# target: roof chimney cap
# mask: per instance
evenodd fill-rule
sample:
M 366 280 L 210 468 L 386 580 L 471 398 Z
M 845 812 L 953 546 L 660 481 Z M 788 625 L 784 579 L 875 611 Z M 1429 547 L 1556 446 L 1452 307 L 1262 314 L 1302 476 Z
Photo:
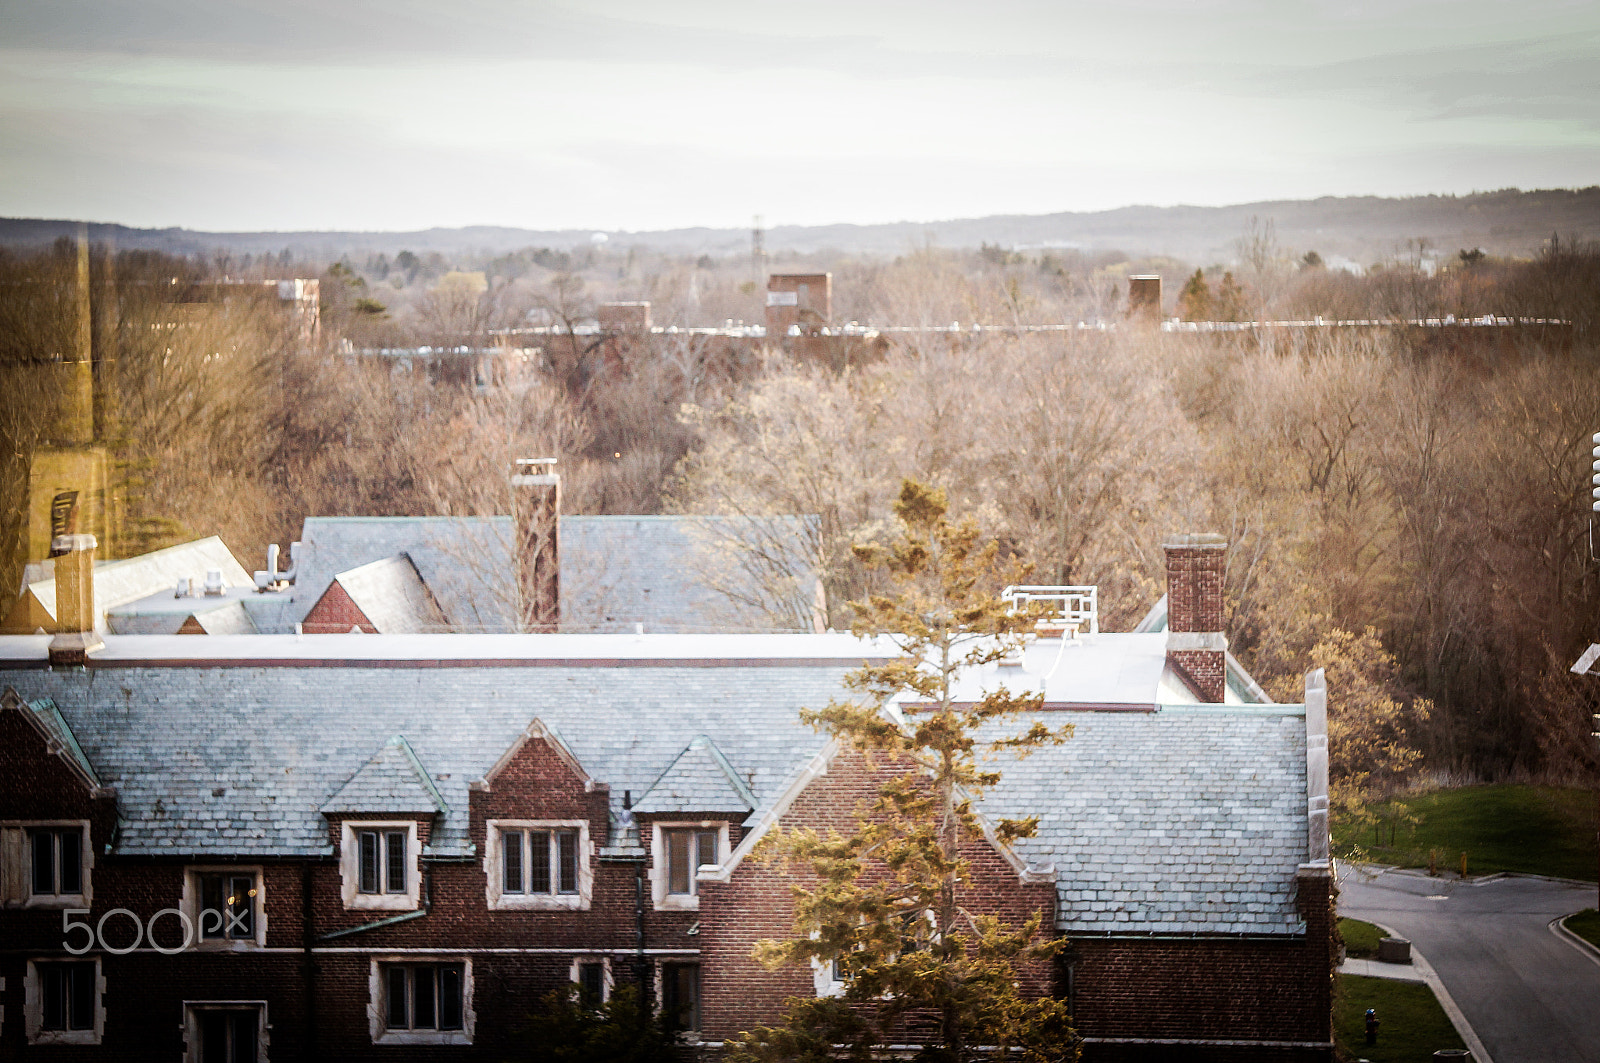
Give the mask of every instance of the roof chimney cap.
M 1214 533 L 1170 534 L 1162 543 L 1163 549 L 1221 549 L 1227 547 L 1227 537 Z
M 97 549 L 97 538 L 92 534 L 68 534 L 54 537 L 51 542 L 52 553 L 57 555 Z
M 524 486 L 553 487 L 559 483 L 559 477 L 556 471 L 557 460 L 554 456 L 541 458 L 515 458 L 515 465 L 511 481 L 512 486 Z

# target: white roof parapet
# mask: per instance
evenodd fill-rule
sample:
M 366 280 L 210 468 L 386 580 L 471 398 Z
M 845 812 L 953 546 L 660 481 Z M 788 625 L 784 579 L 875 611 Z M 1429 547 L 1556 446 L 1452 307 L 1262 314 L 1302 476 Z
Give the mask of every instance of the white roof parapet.
M 1329 858 L 1329 830 L 1327 692 L 1324 669 L 1319 668 L 1307 674 L 1305 686 L 1307 785 L 1308 863 L 1325 867 Z
M 1056 604 L 1055 611 L 1046 615 L 1045 619 L 1058 621 L 1075 630 L 1087 627 L 1090 634 L 1098 634 L 1098 587 L 1092 586 L 1012 585 L 1002 591 L 1002 598 L 1011 603 L 1013 611 L 1035 604 Z

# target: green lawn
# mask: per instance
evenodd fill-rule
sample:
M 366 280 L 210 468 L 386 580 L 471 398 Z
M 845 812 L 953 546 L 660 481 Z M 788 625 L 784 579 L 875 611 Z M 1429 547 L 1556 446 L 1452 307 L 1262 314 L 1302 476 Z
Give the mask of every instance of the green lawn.
M 1352 1059 L 1365 1059 L 1377 1063 L 1428 1063 L 1437 1049 L 1466 1048 L 1426 984 L 1341 974 L 1336 990 L 1334 1014 L 1335 1043 Z M 1368 1008 L 1375 1008 L 1380 1022 L 1377 1045 L 1365 1045 L 1364 1015 Z
M 1593 909 L 1587 909 L 1567 918 L 1564 922 L 1566 928 L 1597 947 L 1600 947 L 1600 912 Z
M 1339 918 L 1338 923 L 1339 931 L 1344 941 L 1347 957 L 1368 959 L 1375 958 L 1377 954 L 1379 941 L 1384 935 L 1383 931 L 1373 924 L 1349 918 Z
M 1596 877 L 1595 793 L 1591 790 L 1513 785 L 1493 785 L 1440 790 L 1410 796 L 1402 802 L 1422 821 L 1413 827 L 1399 825 L 1392 840 L 1387 824 L 1376 839 L 1371 827 L 1357 834 L 1336 824 L 1333 837 L 1340 852 L 1348 852 L 1353 846 L 1364 850 L 1364 860 L 1410 867 L 1428 867 L 1430 849 L 1437 849 L 1440 871 L 1459 871 L 1461 854 L 1466 851 L 1471 876 L 1504 870 L 1594 881 Z

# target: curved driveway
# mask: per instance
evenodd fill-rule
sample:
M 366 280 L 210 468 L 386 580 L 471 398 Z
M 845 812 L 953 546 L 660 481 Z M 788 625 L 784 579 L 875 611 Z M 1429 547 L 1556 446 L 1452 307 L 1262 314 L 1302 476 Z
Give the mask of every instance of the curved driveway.
M 1496 1063 L 1600 1063 L 1600 961 L 1549 931 L 1550 920 L 1596 904 L 1596 887 L 1525 877 L 1496 877 L 1477 883 L 1401 871 L 1374 872 L 1341 864 L 1339 914 L 1378 923 L 1411 940 L 1427 960 Z

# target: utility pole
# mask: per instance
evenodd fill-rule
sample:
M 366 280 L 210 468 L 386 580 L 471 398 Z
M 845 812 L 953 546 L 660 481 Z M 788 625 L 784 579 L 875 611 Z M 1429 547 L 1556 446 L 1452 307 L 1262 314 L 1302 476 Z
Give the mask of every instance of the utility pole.
M 1590 561 L 1600 560 L 1595 556 L 1593 544 L 1594 532 L 1594 513 L 1600 513 L 1600 432 L 1592 435 L 1592 493 L 1591 514 L 1589 526 Z M 1588 675 L 1600 654 L 1600 642 L 1590 645 L 1570 670 L 1577 674 Z M 1596 908 L 1600 911 L 1600 768 L 1597 768 L 1596 791 L 1597 896 Z M 1600 740 L 1600 714 L 1592 714 L 1592 739 Z

